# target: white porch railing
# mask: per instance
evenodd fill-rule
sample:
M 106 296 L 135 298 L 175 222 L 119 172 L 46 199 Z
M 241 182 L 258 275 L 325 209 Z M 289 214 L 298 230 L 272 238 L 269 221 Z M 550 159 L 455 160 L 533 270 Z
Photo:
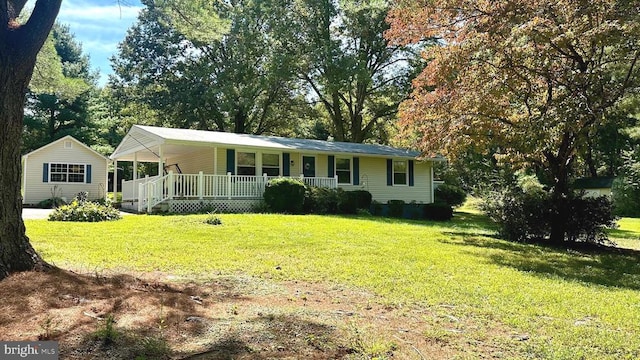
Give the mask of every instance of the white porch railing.
M 139 188 L 139 184 L 143 184 L 154 180 L 158 178 L 158 176 L 146 176 L 146 177 L 133 180 L 126 181 L 122 181 L 122 200 L 137 200 L 139 196 L 138 194 Z M 146 194 L 142 195 L 146 198 Z
M 171 172 L 161 178 L 157 176 L 129 181 L 123 181 L 122 189 L 123 195 L 123 201 L 138 201 L 138 212 L 146 211 L 150 213 L 154 206 L 169 199 L 254 199 L 262 198 L 267 182 L 277 177 L 233 175 L 229 172 L 225 175 L 206 175 L 201 172 L 197 174 L 176 174 Z M 318 177 L 299 178 L 306 184 L 310 186 L 332 188 L 337 188 L 337 177 L 330 178 Z

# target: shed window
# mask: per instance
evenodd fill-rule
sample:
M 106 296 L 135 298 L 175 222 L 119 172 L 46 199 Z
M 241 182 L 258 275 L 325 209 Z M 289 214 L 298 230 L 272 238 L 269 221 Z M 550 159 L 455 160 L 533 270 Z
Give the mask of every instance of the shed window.
M 277 154 L 262 154 L 262 174 L 266 174 L 269 176 L 280 176 L 280 156 Z
M 237 174 L 241 175 L 256 176 L 256 153 L 241 152 L 237 152 Z
M 73 164 L 51 163 L 50 166 L 50 182 L 80 183 L 85 183 L 86 166 L 83 164 Z

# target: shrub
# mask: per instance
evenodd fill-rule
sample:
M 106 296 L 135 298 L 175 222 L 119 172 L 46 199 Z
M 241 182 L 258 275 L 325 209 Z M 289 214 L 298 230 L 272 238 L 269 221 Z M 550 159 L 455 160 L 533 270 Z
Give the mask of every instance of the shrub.
M 214 213 L 209 213 L 205 219 L 204 223 L 211 225 L 221 225 L 222 223 L 221 219 Z
M 269 181 L 266 186 L 264 194 L 264 200 L 272 211 L 279 213 L 294 213 L 292 214 L 302 213 L 305 194 L 305 186 L 302 181 L 290 178 L 278 178 Z
M 53 197 L 41 201 L 36 205 L 40 208 L 47 209 L 52 209 L 66 204 L 66 203 L 62 198 L 58 197 Z
M 120 214 L 118 210 L 109 205 L 104 205 L 93 202 L 87 201 L 82 202 L 74 199 L 71 204 L 61 206 L 54 210 L 49 216 L 48 221 L 67 221 L 94 222 L 116 220 L 121 218 Z
M 637 183 L 633 183 L 633 179 L 626 177 L 622 177 L 614 180 L 612 187 L 612 198 L 614 205 L 614 213 L 619 216 L 636 217 L 640 217 L 640 188 Z
M 425 219 L 439 221 L 447 221 L 452 219 L 453 215 L 453 208 L 449 204 L 445 203 L 432 203 L 428 204 L 424 204 L 423 209 L 423 215 Z
M 363 190 L 356 190 L 347 192 L 355 203 L 356 209 L 370 209 L 372 202 L 372 195 L 369 191 Z
M 380 202 L 373 200 L 371 204 L 370 210 L 371 214 L 377 216 L 381 216 L 383 213 L 383 206 Z
M 435 203 L 443 203 L 447 204 L 452 207 L 457 207 L 462 205 L 466 200 L 467 195 L 465 191 L 461 188 L 453 185 L 444 184 L 437 187 L 434 192 Z
M 585 242 L 603 244 L 609 242 L 605 229 L 615 226 L 615 217 L 611 214 L 612 206 L 608 197 L 586 198 L 579 195 L 566 199 L 564 204 L 555 204 L 549 192 L 543 191 L 524 192 L 519 189 L 513 189 L 501 193 L 495 192 L 484 198 L 482 210 L 494 221 L 498 224 L 500 234 L 507 240 L 524 242 L 525 241 L 549 239 L 552 221 L 558 216 L 558 206 L 567 206 L 569 216 L 566 220 L 566 233 L 565 240 L 572 242 Z
M 308 187 L 305 196 L 305 203 L 304 208 L 306 213 L 325 214 L 337 214 L 339 210 L 340 196 L 337 189 L 332 189 L 316 187 Z
M 389 209 L 388 215 L 391 217 L 402 217 L 404 212 L 404 208 L 405 202 L 402 200 L 389 200 L 387 204 Z

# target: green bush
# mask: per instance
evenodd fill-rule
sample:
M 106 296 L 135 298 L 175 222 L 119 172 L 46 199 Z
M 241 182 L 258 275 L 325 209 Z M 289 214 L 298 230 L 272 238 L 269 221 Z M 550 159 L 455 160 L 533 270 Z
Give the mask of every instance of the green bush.
M 568 217 L 565 221 L 566 225 L 565 240 L 571 242 L 586 242 L 600 244 L 609 243 L 605 229 L 615 227 L 615 218 L 612 213 L 612 203 L 607 197 L 589 198 L 578 196 L 568 198 L 561 204 L 554 203 L 550 193 L 543 191 L 524 192 L 518 188 L 502 192 L 495 192 L 485 197 L 481 209 L 494 221 L 498 224 L 500 234 L 508 240 L 525 242 L 532 240 L 543 240 L 549 238 L 552 223 L 559 216 L 558 206 L 566 206 Z
M 288 213 L 297 214 L 302 213 L 305 195 L 305 186 L 303 182 L 299 180 L 290 178 L 278 178 L 269 181 L 266 186 L 264 194 L 264 200 L 272 211 L 279 213 Z
M 367 209 L 367 210 L 371 207 L 372 201 L 372 195 L 369 191 L 363 190 L 356 190 L 352 191 L 347 192 L 352 198 L 355 203 L 355 207 L 358 209 Z
M 325 214 L 336 214 L 339 212 L 340 196 L 337 189 L 333 189 L 316 187 L 308 187 L 305 196 L 305 200 L 304 209 L 306 213 Z
M 360 190 L 354 191 L 345 191 L 342 189 L 334 189 L 314 187 L 307 187 L 305 194 L 304 204 L 303 208 L 305 213 L 325 214 L 356 214 L 358 209 L 364 209 L 369 210 L 371 203 L 371 194 L 367 191 Z
M 111 206 L 99 204 L 94 202 L 73 200 L 70 205 L 63 205 L 54 210 L 49 216 L 48 221 L 68 221 L 91 222 L 98 222 L 103 221 L 116 220 L 121 218 L 119 211 Z
M 53 197 L 41 201 L 37 204 L 38 208 L 47 209 L 52 209 L 66 204 L 66 203 L 62 198 L 58 197 Z
M 424 204 L 423 209 L 423 215 L 425 219 L 439 221 L 447 221 L 453 219 L 453 208 L 449 204 L 445 203 L 431 203 L 429 204 Z
M 640 217 L 640 187 L 633 179 L 626 177 L 622 177 L 614 180 L 612 187 L 612 200 L 614 204 L 614 211 L 616 215 L 628 217 Z
M 388 216 L 393 217 L 399 218 L 403 217 L 404 209 L 405 202 L 402 200 L 390 200 L 387 202 L 389 211 L 388 212 Z
M 443 203 L 447 204 L 452 207 L 457 207 L 462 205 L 466 200 L 467 195 L 465 191 L 461 188 L 453 185 L 444 184 L 437 187 L 434 192 L 435 203 Z

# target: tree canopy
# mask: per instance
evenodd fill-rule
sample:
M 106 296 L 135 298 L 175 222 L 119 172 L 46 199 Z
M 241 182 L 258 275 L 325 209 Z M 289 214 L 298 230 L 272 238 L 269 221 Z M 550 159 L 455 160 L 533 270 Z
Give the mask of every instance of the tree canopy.
M 624 0 L 542 0 L 482 1 L 460 0 L 402 0 L 390 13 L 388 19 L 392 25 L 386 36 L 398 44 L 412 44 L 429 37 L 437 37 L 439 44 L 423 54 L 429 62 L 415 82 L 411 99 L 402 104 L 400 111 L 406 137 L 414 139 L 415 143 L 427 153 L 443 152 L 451 158 L 471 148 L 481 151 L 497 149 L 496 155 L 501 161 L 540 169 L 548 180 L 558 201 L 568 195 L 570 178 L 575 173 L 575 164 L 589 138 L 614 118 L 609 116 L 626 97 L 637 93 L 640 85 L 640 4 Z M 553 239 L 558 240 L 562 235 L 562 229 L 556 229 Z

